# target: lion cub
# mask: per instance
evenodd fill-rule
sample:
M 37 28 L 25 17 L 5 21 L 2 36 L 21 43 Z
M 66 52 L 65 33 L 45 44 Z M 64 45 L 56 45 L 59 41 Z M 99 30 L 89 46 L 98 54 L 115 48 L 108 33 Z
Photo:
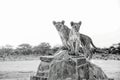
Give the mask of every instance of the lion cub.
M 67 42 L 69 38 L 69 34 L 70 30 L 65 24 L 65 21 L 63 20 L 60 22 L 53 21 L 53 24 L 56 28 L 59 34 L 62 41 L 63 45 L 65 49 L 69 49 L 69 46 Z
M 69 35 L 69 39 L 68 44 L 70 45 L 72 54 L 77 55 L 79 55 L 79 49 L 81 44 L 79 30 L 82 22 L 81 21 L 77 23 L 73 22 L 71 22 L 71 25 L 72 29 L 70 31 Z

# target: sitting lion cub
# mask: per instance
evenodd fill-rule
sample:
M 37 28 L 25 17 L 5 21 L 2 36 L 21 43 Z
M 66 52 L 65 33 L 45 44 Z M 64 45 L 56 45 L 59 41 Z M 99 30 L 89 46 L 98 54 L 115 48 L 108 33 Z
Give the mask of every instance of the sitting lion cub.
M 67 42 L 69 38 L 69 35 L 70 29 L 65 25 L 65 21 L 63 20 L 59 22 L 53 21 L 53 24 L 56 28 L 59 34 L 62 41 L 64 47 L 67 49 L 69 48 L 69 44 L 68 46 Z
M 69 39 L 68 44 L 70 45 L 72 53 L 75 55 L 78 55 L 79 54 L 79 50 L 81 42 L 80 41 L 80 37 L 79 30 L 82 22 L 81 21 L 78 23 L 71 22 L 71 25 L 72 29 L 70 31 L 69 35 Z

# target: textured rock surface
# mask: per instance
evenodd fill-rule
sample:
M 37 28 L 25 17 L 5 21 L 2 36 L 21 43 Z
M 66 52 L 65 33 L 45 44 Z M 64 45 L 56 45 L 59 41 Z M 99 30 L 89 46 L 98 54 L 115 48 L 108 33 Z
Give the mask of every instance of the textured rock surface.
M 103 72 L 101 68 L 96 65 L 89 62 L 89 79 L 92 80 L 108 80 L 108 78 L 104 72 Z
M 88 80 L 86 79 L 93 80 L 106 80 L 108 79 L 104 72 L 103 72 L 101 68 L 87 61 L 83 58 L 79 57 L 81 58 L 76 57 L 78 58 L 74 58 L 68 55 L 67 53 L 68 53 L 67 51 L 63 51 L 58 57 L 57 55 L 57 58 L 53 60 L 50 67 L 49 76 L 48 80 L 81 80 L 85 79 Z M 78 62 L 80 63 L 77 63 Z
M 105 74 L 102 70 L 101 68 L 96 65 L 93 64 L 88 61 L 85 61 L 87 60 L 83 57 L 79 56 L 72 56 L 67 53 L 70 53 L 66 50 L 63 50 L 59 52 L 53 56 L 52 59 L 49 59 L 50 58 L 52 57 L 49 57 L 48 56 L 48 60 L 46 56 L 44 59 L 43 57 L 43 62 L 42 60 L 38 68 L 38 70 L 36 76 L 34 76 L 30 79 L 33 80 L 108 80 L 107 76 Z M 51 61 L 48 61 L 49 60 Z
M 69 52 L 65 51 L 62 51 L 64 52 L 60 52 L 62 53 L 56 57 L 52 62 L 50 67 L 49 76 L 48 80 L 64 80 L 68 78 L 71 78 L 73 80 L 76 78 L 76 64 L 67 53 Z
M 51 62 L 53 60 L 54 56 L 41 56 L 40 59 L 41 61 L 46 62 Z

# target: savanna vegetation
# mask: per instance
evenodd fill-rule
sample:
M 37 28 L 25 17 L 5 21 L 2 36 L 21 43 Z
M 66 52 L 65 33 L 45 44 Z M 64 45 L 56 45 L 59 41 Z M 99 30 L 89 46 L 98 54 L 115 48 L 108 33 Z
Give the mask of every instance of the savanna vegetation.
M 31 44 L 24 43 L 19 45 L 15 48 L 14 49 L 11 45 L 7 45 L 0 48 L 0 60 L 4 60 L 2 61 L 6 60 L 19 59 L 17 58 L 22 59 L 20 58 L 24 59 L 29 57 L 31 59 L 35 59 L 37 56 L 39 60 L 39 56 L 50 55 L 51 55 L 55 54 L 58 50 L 63 49 L 64 49 L 64 47 L 59 45 L 60 46 L 56 46 L 52 47 L 51 46 L 50 44 L 46 42 L 43 42 L 38 45 L 36 46 L 29 45 Z M 110 59 L 116 58 L 117 55 L 117 60 L 118 60 L 120 59 L 118 55 L 120 55 L 120 43 L 113 45 L 107 48 L 103 48 L 95 49 L 93 51 L 94 55 L 93 58 L 105 59 L 112 58 Z
M 46 55 L 52 55 L 61 48 L 61 46 L 57 46 L 51 47 L 52 46 L 48 43 L 44 42 L 40 43 L 39 45 L 35 46 L 29 45 L 31 44 L 24 43 L 19 45 L 15 48 L 14 48 L 10 45 L 2 46 L 0 49 L 0 60 L 7 60 L 9 58 L 14 59 L 12 58 L 16 59 L 15 58 L 17 59 L 18 57 L 22 57 L 20 58 L 24 57 L 24 58 L 29 56 L 29 57 L 33 58 Z

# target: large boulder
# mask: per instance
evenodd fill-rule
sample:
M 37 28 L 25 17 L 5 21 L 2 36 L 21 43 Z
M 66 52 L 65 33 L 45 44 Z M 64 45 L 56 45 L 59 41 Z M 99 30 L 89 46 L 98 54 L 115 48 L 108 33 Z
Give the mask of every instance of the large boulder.
M 87 79 L 92 80 L 108 80 L 107 76 L 105 74 L 100 67 L 99 67 L 88 61 L 86 61 L 86 59 L 80 56 L 71 56 L 67 53 L 70 53 L 67 51 L 61 51 L 61 53 L 55 57 L 51 63 L 50 67 L 48 80 L 89 80 Z
M 38 68 L 38 70 L 36 76 L 31 77 L 31 80 L 109 80 L 106 75 L 102 70 L 101 68 L 94 64 L 88 61 L 86 61 L 86 59 L 82 56 L 75 56 L 69 55 L 70 52 L 66 50 L 62 50 L 60 51 L 53 56 L 49 57 L 45 56 L 40 58 L 41 60 L 41 62 Z
M 103 71 L 101 68 L 96 65 L 92 63 L 88 62 L 89 64 L 89 80 L 109 80 L 107 76 Z
M 64 80 L 68 78 L 72 78 L 70 79 L 75 80 L 76 78 L 76 64 L 71 58 L 68 54 L 68 51 L 62 51 L 59 55 L 58 54 L 52 62 L 50 66 L 49 76 L 48 80 Z

